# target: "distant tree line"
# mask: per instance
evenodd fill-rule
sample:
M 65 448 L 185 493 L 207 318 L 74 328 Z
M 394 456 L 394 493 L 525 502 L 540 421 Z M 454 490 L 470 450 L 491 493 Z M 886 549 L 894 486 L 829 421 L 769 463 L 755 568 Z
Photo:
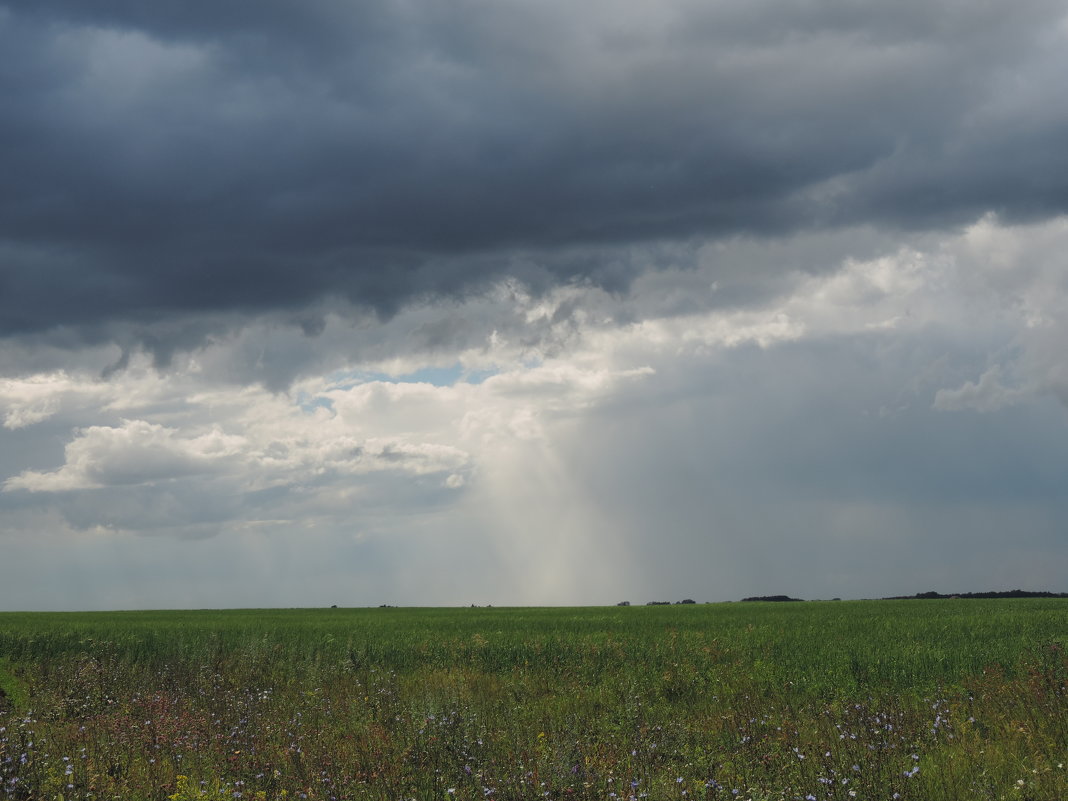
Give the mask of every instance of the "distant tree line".
M 1068 593 L 1055 593 L 1047 591 L 1026 591 L 1018 589 L 1007 591 L 998 591 L 971 593 L 944 594 L 933 591 L 925 592 L 909 596 L 893 596 L 885 598 L 885 600 L 931 599 L 951 599 L 955 598 L 966 599 L 993 599 L 1016 598 L 1068 598 Z
M 977 599 L 1041 598 L 1068 598 L 1068 593 L 1056 593 L 1048 591 L 1026 591 L 1018 589 L 1007 591 L 997 591 L 945 594 L 934 591 L 924 592 L 906 596 L 889 596 L 880 600 Z M 741 599 L 742 602 L 801 602 L 805 600 L 784 595 L 767 595 L 765 596 L 752 596 Z M 644 605 L 649 606 L 672 605 L 671 601 L 649 601 Z M 692 598 L 674 602 L 674 604 L 695 604 Z M 630 601 L 621 601 L 616 606 L 631 606 Z M 838 601 L 842 599 L 836 597 L 832 600 Z

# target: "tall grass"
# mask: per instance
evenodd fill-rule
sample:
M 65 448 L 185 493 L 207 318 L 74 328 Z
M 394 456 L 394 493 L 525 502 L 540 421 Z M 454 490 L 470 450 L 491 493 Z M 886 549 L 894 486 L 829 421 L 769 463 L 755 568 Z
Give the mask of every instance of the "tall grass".
M 0 615 L 0 655 L 10 682 L 24 690 L 0 709 L 0 798 L 275 799 L 820 799 L 1068 799 L 1067 601 L 1015 599 L 852 602 L 567 609 L 482 609 L 262 610 Z

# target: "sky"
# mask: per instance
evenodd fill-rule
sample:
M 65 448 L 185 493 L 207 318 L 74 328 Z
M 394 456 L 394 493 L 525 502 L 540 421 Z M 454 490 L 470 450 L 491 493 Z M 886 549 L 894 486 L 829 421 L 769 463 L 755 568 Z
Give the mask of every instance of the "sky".
M 784 594 L 807 599 L 1020 589 L 1068 591 L 1068 103 L 1068 10 L 1060 0 L 903 0 L 893 3 L 769 0 L 262 0 L 258 2 L 0 1 L 0 610 L 433 605 L 580 605 Z

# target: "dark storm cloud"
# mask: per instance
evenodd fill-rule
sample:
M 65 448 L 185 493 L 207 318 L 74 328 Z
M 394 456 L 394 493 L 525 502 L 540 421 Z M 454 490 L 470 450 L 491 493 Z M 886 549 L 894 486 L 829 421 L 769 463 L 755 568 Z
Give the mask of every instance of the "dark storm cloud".
M 1068 117 L 1058 99 L 1065 66 L 1063 4 L 1040 0 L 1010 5 L 920 1 L 862 8 L 853 3 L 751 3 L 369 2 L 0 2 L 0 336 L 73 326 L 101 339 L 113 320 L 142 325 L 159 353 L 197 339 L 179 324 L 153 328 L 191 313 L 298 308 L 331 293 L 388 314 L 414 298 L 463 292 L 507 274 L 535 283 L 579 279 L 620 287 L 641 268 L 641 259 L 619 257 L 637 244 L 865 223 L 919 228 L 959 224 L 992 209 L 1008 218 L 1044 217 L 1068 209 Z

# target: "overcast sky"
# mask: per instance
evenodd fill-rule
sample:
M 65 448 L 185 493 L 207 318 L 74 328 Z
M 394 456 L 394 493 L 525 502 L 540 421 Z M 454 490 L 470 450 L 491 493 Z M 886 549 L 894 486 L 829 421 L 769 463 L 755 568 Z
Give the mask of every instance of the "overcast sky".
M 257 3 L 106 0 L 0 2 L 0 609 L 617 603 L 780 594 L 811 598 L 1068 587 L 1068 11 L 1060 0 L 904 0 L 892 3 L 768 0 L 261 0 Z

